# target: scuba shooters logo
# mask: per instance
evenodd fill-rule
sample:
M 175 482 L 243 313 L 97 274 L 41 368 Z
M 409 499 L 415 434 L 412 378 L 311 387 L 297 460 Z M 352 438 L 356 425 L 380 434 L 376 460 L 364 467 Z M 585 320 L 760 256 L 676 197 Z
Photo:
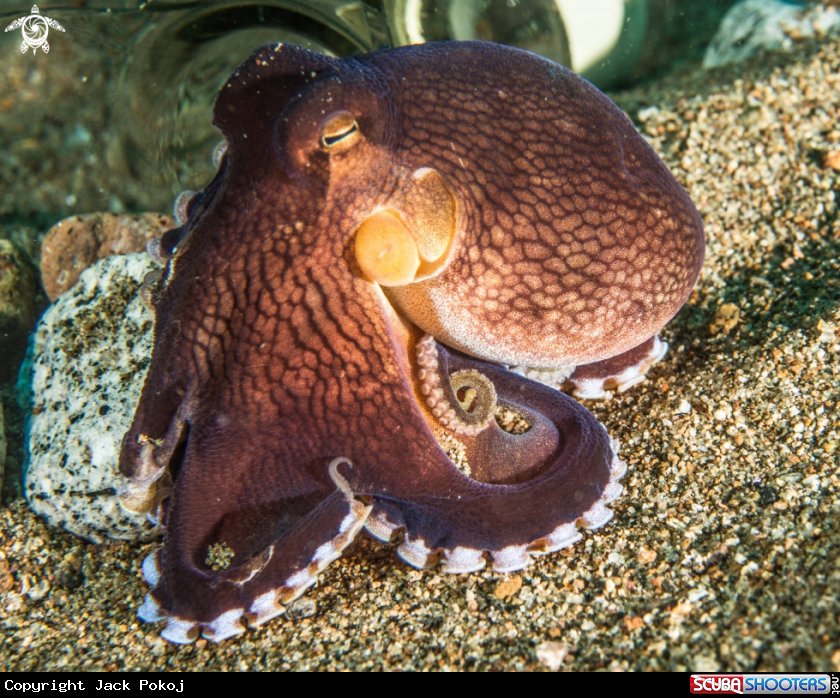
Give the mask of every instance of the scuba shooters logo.
M 743 694 L 743 676 L 739 675 L 691 675 L 691 694 Z
M 690 679 L 690 693 L 695 694 L 737 694 L 814 695 L 840 692 L 837 688 L 837 678 L 827 674 L 691 674 Z
M 47 39 L 50 28 L 63 32 L 66 30 L 56 21 L 40 14 L 38 6 L 33 5 L 30 15 L 13 21 L 4 31 L 8 32 L 21 27 L 23 38 L 20 51 L 25 54 L 31 46 L 34 55 L 39 47 L 46 54 L 50 49 Z

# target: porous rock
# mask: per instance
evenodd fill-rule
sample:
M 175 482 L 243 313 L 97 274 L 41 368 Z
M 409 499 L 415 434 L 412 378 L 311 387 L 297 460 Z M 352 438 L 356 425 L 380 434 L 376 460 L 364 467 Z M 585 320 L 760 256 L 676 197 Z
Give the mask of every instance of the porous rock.
M 28 336 L 46 302 L 40 289 L 37 271 L 25 251 L 9 239 L 0 239 L 0 358 L 0 382 L 4 382 L 15 374 L 25 351 Z
M 139 541 L 154 536 L 156 532 L 143 515 L 131 514 L 121 509 L 116 494 L 122 479 L 117 470 L 121 440 L 128 428 L 144 381 L 151 353 L 154 321 L 152 312 L 144 305 L 138 292 L 145 275 L 156 267 L 147 253 L 107 257 L 83 273 L 78 284 L 49 308 L 37 326 L 25 371 L 29 370 L 31 411 L 27 429 L 28 461 L 25 468 L 24 492 L 32 509 L 53 524 L 94 542 L 102 542 L 106 537 Z
M 51 301 L 55 301 L 61 294 L 74 286 L 82 272 L 94 263 L 111 255 L 120 255 L 144 251 L 147 243 L 150 239 L 161 236 L 166 230 L 175 227 L 175 221 L 171 217 L 156 213 L 128 214 L 93 213 L 73 216 L 58 222 L 47 234 L 41 247 L 41 270 L 45 289 Z

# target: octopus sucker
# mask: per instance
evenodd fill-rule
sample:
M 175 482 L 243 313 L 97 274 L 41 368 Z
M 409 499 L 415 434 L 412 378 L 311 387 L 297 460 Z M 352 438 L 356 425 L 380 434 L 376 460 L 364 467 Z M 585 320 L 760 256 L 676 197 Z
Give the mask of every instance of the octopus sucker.
M 440 374 L 434 338 L 427 334 L 416 344 L 417 377 L 420 381 L 419 391 L 425 398 L 425 404 L 440 424 L 456 434 L 475 435 L 486 428 L 495 415 L 497 404 L 497 396 L 492 382 L 482 373 L 474 369 L 461 370 L 448 375 Z
M 402 560 L 414 567 L 421 569 L 427 569 L 433 567 L 439 558 L 439 554 L 425 545 L 422 540 L 412 540 L 407 538 L 397 547 L 397 553 Z
M 189 216 L 188 212 L 191 201 L 195 197 L 196 192 L 189 190 L 184 190 L 177 196 L 173 205 L 173 215 L 176 221 L 181 226 L 189 220 Z
M 154 551 L 146 556 L 143 561 L 141 569 L 145 580 L 147 583 L 154 587 L 158 582 L 160 578 L 160 572 L 157 559 L 157 551 Z
M 503 573 L 517 572 L 530 565 L 533 558 L 555 552 L 573 545 L 583 537 L 579 529 L 583 528 L 591 530 L 599 528 L 611 521 L 615 513 L 606 506 L 617 499 L 624 489 L 618 482 L 626 472 L 626 464 L 618 458 L 618 443 L 613 441 L 611 445 L 614 449 L 610 470 L 610 478 L 600 498 L 574 521 L 561 524 L 546 535 L 524 544 L 507 546 L 498 550 L 457 547 L 451 549 L 431 547 L 425 540 L 406 538 L 397 549 L 398 556 L 410 565 L 419 569 L 430 569 L 441 563 L 443 571 L 452 574 L 463 574 L 479 571 L 485 567 L 489 557 L 494 572 Z M 401 528 L 373 516 L 368 522 L 366 530 L 380 540 L 390 541 Z
M 155 263 L 163 267 L 167 262 L 169 257 L 162 252 L 161 247 L 161 238 L 154 238 L 148 242 L 146 248 L 148 253 Z M 153 307 L 149 309 L 153 309 Z
M 249 611 L 245 616 L 248 623 L 249 627 L 257 627 L 282 614 L 285 612 L 285 607 L 279 600 L 279 594 L 275 589 L 262 594 L 254 600 L 250 607 Z
M 145 622 L 153 623 L 164 620 L 169 616 L 162 607 L 150 594 L 146 594 L 143 602 L 139 608 L 137 614 L 139 618 Z
M 228 147 L 227 141 L 223 140 L 216 145 L 213 151 L 212 155 L 211 160 L 215 167 L 218 169 L 221 165 L 222 160 L 227 151 Z
M 372 537 L 385 543 L 389 543 L 393 540 L 400 530 L 400 526 L 392 523 L 385 516 L 378 515 L 374 516 L 370 516 L 365 525 L 365 531 Z
M 660 362 L 667 353 L 669 345 L 656 335 L 646 342 L 630 351 L 618 356 L 593 364 L 577 367 L 565 380 L 564 389 L 570 390 L 575 397 L 586 399 L 609 399 L 612 395 L 607 391 L 612 390 L 622 393 L 646 380 L 646 375 L 650 368 Z
M 312 586 L 363 529 L 378 540 L 400 540 L 396 554 L 409 565 L 463 575 L 490 565 L 499 574 L 519 570 L 610 521 L 626 467 L 618 457 L 618 444 L 588 410 L 562 390 L 596 398 L 637 385 L 668 348 L 657 335 L 689 297 L 704 257 L 703 224 L 688 195 L 619 108 L 585 80 L 537 55 L 497 44 L 448 42 L 409 46 L 341 60 L 282 43 L 256 51 L 224 85 L 213 114 L 226 144 L 213 156 L 218 170 L 206 188 L 178 197 L 178 225 L 148 247 L 162 271 L 148 278 L 142 293 L 155 317 L 154 350 L 143 391 L 120 453 L 121 503 L 159 522 L 164 544 L 142 564 L 150 590 L 137 615 L 149 622 L 167 621 L 160 636 L 174 643 L 189 643 L 202 633 L 217 642 L 267 622 Z M 524 428 L 502 428 L 495 414 L 515 415 Z M 573 201 L 580 211 L 553 206 L 556 201 Z M 578 183 L 597 175 L 597 191 Z M 592 235 L 608 224 L 610 235 Z
M 339 556 L 363 527 L 373 506 L 356 498 L 347 480 L 338 467 L 352 468 L 354 464 L 346 457 L 335 457 L 327 466 L 329 477 L 336 489 L 333 498 L 333 505 L 342 499 L 347 507 L 335 524 L 333 537 L 319 545 L 310 555 L 311 561 L 289 575 L 281 584 L 258 595 L 248 604 L 225 611 L 214 618 L 206 620 L 192 619 L 168 612 L 155 595 L 161 579 L 161 550 L 154 551 L 145 558 L 142 567 L 145 580 L 155 588 L 147 595 L 138 613 L 142 620 L 149 622 L 168 621 L 160 636 L 176 644 L 190 643 L 200 636 L 219 642 L 245 631 L 243 620 L 250 626 L 258 626 L 284 612 L 284 606 L 298 598 L 317 581 L 317 575 Z M 241 597 L 248 597 L 248 587 L 259 582 L 259 577 L 273 561 L 275 546 L 271 545 L 252 560 L 220 575 L 217 582 L 227 582 L 239 588 Z
M 245 615 L 243 609 L 234 609 L 224 613 L 209 623 L 201 626 L 201 633 L 202 637 L 218 642 L 240 634 L 246 630 L 241 621 Z M 185 636 L 189 642 L 198 637 L 187 633 Z
M 145 306 L 150 310 L 154 311 L 155 297 L 155 290 L 159 282 L 163 277 L 163 270 L 153 270 L 146 275 L 140 289 L 140 296 Z
M 199 636 L 201 632 L 201 626 L 197 623 L 174 616 L 169 616 L 166 620 L 166 625 L 159 635 L 164 639 L 174 644 L 189 644 L 195 641 Z M 217 635 L 214 629 L 213 636 Z M 231 635 L 239 634 L 235 632 Z M 215 620 L 210 623 L 215 623 Z
M 465 548 L 453 548 L 455 549 L 445 551 L 443 557 L 443 571 L 452 574 L 463 574 L 480 571 L 486 566 L 486 555 L 484 551 Z
M 131 512 L 138 513 L 145 513 L 153 510 L 157 492 L 157 483 L 163 476 L 165 472 L 165 467 L 158 465 L 154 458 L 154 451 L 161 446 L 140 434 L 138 440 L 141 445 L 138 461 L 139 465 L 134 478 L 126 482 L 119 492 L 119 501 L 122 507 Z

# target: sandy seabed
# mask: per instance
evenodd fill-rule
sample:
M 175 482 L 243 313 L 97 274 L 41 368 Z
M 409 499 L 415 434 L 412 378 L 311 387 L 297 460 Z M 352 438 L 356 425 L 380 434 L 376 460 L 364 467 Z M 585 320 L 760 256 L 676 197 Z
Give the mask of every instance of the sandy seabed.
M 629 468 L 613 521 L 568 550 L 538 559 L 524 572 L 507 576 L 488 571 L 460 576 L 411 569 L 397 559 L 393 548 L 362 536 L 331 566 L 295 613 L 218 645 L 202 640 L 181 648 L 160 640 L 157 626 L 141 623 L 134 614 L 147 590 L 139 565 L 153 545 L 117 543 L 96 547 L 40 521 L 10 489 L 0 511 L 0 667 L 4 670 L 246 670 L 269 669 L 537 670 L 559 666 L 562 670 L 840 671 L 840 325 L 840 43 L 800 44 L 794 54 L 766 56 L 744 65 L 706 73 L 691 66 L 635 90 L 614 95 L 691 194 L 707 225 L 707 260 L 696 292 L 663 334 L 672 351 L 650 372 L 648 382 L 606 402 L 586 404 L 616 439 Z

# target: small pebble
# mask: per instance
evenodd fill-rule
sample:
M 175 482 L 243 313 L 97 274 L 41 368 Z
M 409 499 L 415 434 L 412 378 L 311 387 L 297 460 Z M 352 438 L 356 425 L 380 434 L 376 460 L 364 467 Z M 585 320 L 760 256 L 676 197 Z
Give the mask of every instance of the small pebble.
M 642 548 L 637 556 L 640 563 L 645 564 L 649 564 L 653 563 L 657 559 L 657 552 L 649 549 Z
M 478 612 L 479 608 L 478 602 L 477 602 L 474 591 L 471 588 L 466 591 L 465 599 L 467 608 L 470 613 L 474 614 Z
M 740 316 L 740 311 L 739 306 L 729 303 L 720 306 L 716 312 L 714 317 L 709 327 L 709 331 L 710 335 L 715 336 L 720 334 L 727 335 L 738 324 Z
M 827 153 L 823 156 L 822 163 L 823 167 L 830 168 L 837 171 L 840 171 L 840 151 L 836 150 L 832 150 Z
M 505 599 L 514 595 L 522 589 L 522 577 L 519 575 L 514 575 L 509 578 L 499 583 L 494 590 L 494 595 L 499 599 Z
M 569 648 L 563 643 L 552 641 L 542 643 L 536 647 L 536 654 L 538 661 L 551 671 L 557 671 L 562 665 L 569 653 Z
M 308 596 L 302 596 L 285 606 L 285 611 L 286 615 L 290 620 L 295 621 L 314 616 L 317 611 L 317 602 L 312 598 Z
M 686 400 L 682 399 L 676 411 L 679 414 L 688 414 L 691 412 L 692 408 L 691 404 Z
M 84 582 L 84 576 L 82 572 L 82 560 L 72 552 L 65 555 L 57 571 L 57 581 L 60 586 L 69 590 L 73 590 L 81 586 Z

